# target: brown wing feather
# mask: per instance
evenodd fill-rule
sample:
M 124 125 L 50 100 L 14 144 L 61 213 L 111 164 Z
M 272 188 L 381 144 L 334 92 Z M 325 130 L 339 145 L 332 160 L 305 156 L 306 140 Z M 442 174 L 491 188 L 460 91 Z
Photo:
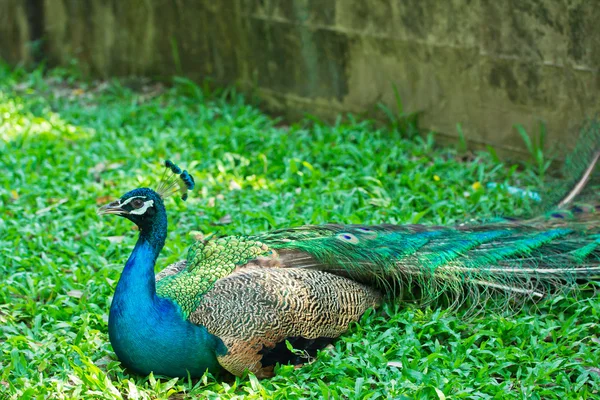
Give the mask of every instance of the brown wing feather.
M 256 373 L 261 372 L 262 349 L 269 349 L 290 337 L 300 337 L 311 339 L 324 337 L 336 338 L 346 331 L 350 323 L 358 320 L 367 309 L 376 306 L 381 298 L 379 293 L 368 287 L 345 278 L 320 271 L 299 269 L 259 268 L 244 268 L 223 279 L 218 280 L 210 291 L 204 295 L 200 307 L 190 315 L 190 321 L 206 327 L 209 332 L 222 339 L 228 350 L 226 355 L 219 357 L 219 361 L 223 367 L 235 375 L 240 375 L 246 370 Z

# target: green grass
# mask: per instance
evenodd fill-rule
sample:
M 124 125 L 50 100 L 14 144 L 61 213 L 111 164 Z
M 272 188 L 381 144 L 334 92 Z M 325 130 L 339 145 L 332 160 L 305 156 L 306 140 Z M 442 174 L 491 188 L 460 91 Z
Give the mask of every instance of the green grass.
M 62 70 L 25 72 L 1 68 L 0 77 L 0 398 L 82 398 L 141 399 L 192 398 L 203 395 L 213 398 L 416 398 L 593 398 L 600 389 L 598 358 L 600 351 L 600 299 L 557 298 L 503 317 L 495 314 L 466 319 L 464 311 L 422 310 L 407 304 L 389 304 L 365 316 L 329 349 L 322 351 L 314 362 L 299 369 L 289 366 L 280 367 L 275 378 L 259 381 L 251 376 L 223 382 L 210 376 L 197 381 L 130 375 L 119 366 L 107 338 L 107 317 L 113 289 L 137 236 L 131 224 L 122 218 L 96 217 L 96 207 L 137 186 L 155 184 L 162 172 L 160 164 L 167 156 L 193 172 L 198 188 L 186 203 L 168 199 L 170 230 L 166 246 L 158 262 L 160 268 L 180 258 L 191 241 L 190 230 L 221 234 L 249 233 L 310 223 L 457 223 L 467 219 L 519 213 L 527 204 L 499 189 L 485 190 L 487 181 L 534 189 L 542 184 L 534 172 L 498 163 L 486 152 L 467 157 L 451 149 L 434 148 L 434 136 L 405 140 L 401 132 L 379 129 L 374 123 L 345 116 L 330 126 L 310 119 L 285 127 L 248 104 L 233 90 L 208 91 L 181 79 L 168 89 L 152 83 L 126 82 L 91 83 L 77 80 Z

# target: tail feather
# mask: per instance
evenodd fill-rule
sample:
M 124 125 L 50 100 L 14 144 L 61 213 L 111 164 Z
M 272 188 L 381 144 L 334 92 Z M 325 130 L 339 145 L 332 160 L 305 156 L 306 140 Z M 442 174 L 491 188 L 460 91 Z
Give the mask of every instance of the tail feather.
M 425 299 L 434 299 L 444 294 L 468 291 L 472 298 L 478 286 L 478 292 L 495 290 L 510 295 L 538 298 L 554 289 L 569 287 L 581 280 L 597 279 L 600 274 L 600 225 L 589 222 L 598 220 L 598 213 L 595 217 L 585 216 L 585 224 L 577 219 L 546 218 L 545 225 L 540 218 L 533 221 L 511 221 L 487 225 L 463 226 L 452 228 L 416 226 L 358 226 L 328 225 L 275 231 L 256 237 L 277 252 L 284 267 L 315 269 L 346 276 L 358 281 L 385 288 L 393 286 L 404 288 L 419 287 Z
M 588 166 L 582 173 L 579 179 L 575 183 L 574 185 L 558 203 L 557 208 L 563 208 L 567 206 L 574 201 L 574 200 L 583 190 L 586 186 L 590 179 L 597 163 L 600 158 L 600 151 L 596 151 L 592 156 Z
M 575 200 L 579 200 L 586 197 L 593 188 L 591 184 L 600 183 L 600 175 L 597 170 L 596 167 L 600 159 L 600 120 L 596 117 L 587 120 L 582 126 L 577 144 L 574 150 L 567 158 L 564 164 L 563 170 L 563 174 L 566 178 L 557 185 L 549 185 L 549 190 L 546 190 L 543 199 L 536 212 L 540 213 L 555 208 L 563 209 L 573 204 Z M 595 198 L 597 193 L 591 193 Z

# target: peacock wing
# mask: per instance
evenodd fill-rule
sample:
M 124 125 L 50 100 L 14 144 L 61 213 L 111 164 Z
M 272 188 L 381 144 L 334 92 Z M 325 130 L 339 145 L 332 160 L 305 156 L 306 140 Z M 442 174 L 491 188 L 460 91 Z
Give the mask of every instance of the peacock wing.
M 317 270 L 288 268 L 282 265 L 279 254 L 255 237 L 226 237 L 213 240 L 198 242 L 191 246 L 187 260 L 173 264 L 157 275 L 157 295 L 173 300 L 180 306 L 185 317 L 192 322 L 204 326 L 212 334 L 220 338 L 227 348 L 227 352 L 218 358 L 224 368 L 237 375 L 249 370 L 259 375 L 264 374 L 277 362 L 283 363 L 296 360 L 297 356 L 290 352 L 284 344 L 288 339 L 295 347 L 311 354 L 344 332 L 352 321 L 357 321 L 365 310 L 378 304 L 380 296 L 375 290 L 349 279 Z
M 379 292 L 346 278 L 315 270 L 288 268 L 268 268 L 246 267 L 216 281 L 211 289 L 203 295 L 199 305 L 189 316 L 190 321 L 206 327 L 210 333 L 220 338 L 228 349 L 226 353 L 217 357 L 220 364 L 234 375 L 241 375 L 246 369 L 260 376 L 268 376 L 275 363 L 301 362 L 298 356 L 288 350 L 285 341 L 289 340 L 294 347 L 310 355 L 346 331 L 350 323 L 358 320 L 367 309 L 376 306 L 380 300 Z

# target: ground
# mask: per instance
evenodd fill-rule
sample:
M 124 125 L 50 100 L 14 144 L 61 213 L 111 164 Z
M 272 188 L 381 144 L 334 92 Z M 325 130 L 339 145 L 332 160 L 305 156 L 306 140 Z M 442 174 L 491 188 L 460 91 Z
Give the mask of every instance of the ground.
M 96 208 L 135 187 L 155 185 L 160 177 L 162 160 L 169 158 L 190 170 L 198 186 L 186 203 L 171 198 L 167 204 L 171 228 L 157 269 L 182 258 L 186 248 L 197 234 L 244 234 L 311 223 L 405 223 L 454 224 L 469 219 L 518 214 L 529 207 L 528 199 L 487 184 L 508 185 L 543 192 L 540 163 L 520 166 L 500 162 L 493 151 L 471 154 L 459 148 L 437 148 L 434 134 L 411 138 L 397 129 L 397 123 L 387 127 L 346 114 L 330 125 L 311 118 L 289 125 L 263 114 L 233 89 L 215 90 L 180 79 L 164 84 L 135 80 L 89 81 L 78 78 L 76 70 L 24 71 L 0 67 L 0 390 L 0 397 L 19 399 L 107 398 L 111 399 L 222 398 L 443 398 L 591 398 L 599 396 L 600 297 L 556 296 L 544 302 L 506 313 L 496 310 L 468 316 L 465 311 L 387 302 L 380 310 L 368 313 L 343 336 L 305 367 L 281 366 L 273 379 L 259 380 L 252 376 L 225 380 L 208 375 L 197 381 L 137 376 L 121 369 L 107 338 L 107 313 L 120 271 L 137 238 L 132 224 L 123 219 L 96 216 Z

